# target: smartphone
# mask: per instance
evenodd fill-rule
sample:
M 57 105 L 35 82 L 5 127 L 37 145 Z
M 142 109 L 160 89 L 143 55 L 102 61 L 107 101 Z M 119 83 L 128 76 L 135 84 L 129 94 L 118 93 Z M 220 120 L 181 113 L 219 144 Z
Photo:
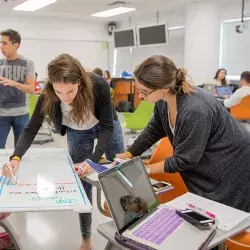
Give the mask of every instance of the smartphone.
M 164 182 L 159 182 L 152 184 L 153 188 L 156 193 L 160 193 L 168 190 L 173 189 L 173 187 L 170 183 Z
M 176 210 L 176 213 L 181 217 L 192 224 L 200 225 L 205 226 L 210 226 L 214 224 L 215 224 L 215 220 L 203 214 L 199 213 L 198 212 L 191 209 L 187 209 L 185 210 Z

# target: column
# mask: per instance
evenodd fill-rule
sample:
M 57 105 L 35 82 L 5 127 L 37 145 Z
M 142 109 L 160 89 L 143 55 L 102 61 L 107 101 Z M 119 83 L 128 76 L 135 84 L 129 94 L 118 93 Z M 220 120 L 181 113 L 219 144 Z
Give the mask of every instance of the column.
M 215 73 L 219 66 L 220 35 L 220 6 L 218 1 L 211 0 L 213 1 L 199 2 L 192 3 L 187 5 L 186 10 L 186 20 L 185 39 L 185 43 L 184 64 L 196 85 L 199 85 L 210 80 L 214 77 Z

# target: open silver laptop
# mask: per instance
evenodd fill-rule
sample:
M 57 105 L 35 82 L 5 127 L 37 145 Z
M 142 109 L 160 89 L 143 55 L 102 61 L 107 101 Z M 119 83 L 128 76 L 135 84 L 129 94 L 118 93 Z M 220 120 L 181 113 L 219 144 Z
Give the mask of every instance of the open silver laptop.
M 204 83 L 203 88 L 203 89 L 211 94 L 215 94 L 216 92 L 215 86 L 217 85 L 209 83 Z
M 160 249 L 183 250 L 183 249 L 194 250 L 200 249 L 215 230 L 211 227 L 201 230 L 185 221 L 177 215 L 175 209 L 164 205 L 160 205 L 151 184 L 143 164 L 140 158 L 137 157 L 133 159 L 99 174 L 99 180 L 107 201 L 117 229 L 115 239 L 121 244 L 131 249 L 141 250 L 142 249 Z

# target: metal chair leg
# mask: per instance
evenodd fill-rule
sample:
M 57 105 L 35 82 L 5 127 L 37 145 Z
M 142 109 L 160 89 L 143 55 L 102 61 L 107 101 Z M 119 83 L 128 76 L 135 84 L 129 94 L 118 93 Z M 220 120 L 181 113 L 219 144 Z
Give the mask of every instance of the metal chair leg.
M 104 250 L 112 250 L 113 246 L 112 242 L 108 241 L 106 245 Z

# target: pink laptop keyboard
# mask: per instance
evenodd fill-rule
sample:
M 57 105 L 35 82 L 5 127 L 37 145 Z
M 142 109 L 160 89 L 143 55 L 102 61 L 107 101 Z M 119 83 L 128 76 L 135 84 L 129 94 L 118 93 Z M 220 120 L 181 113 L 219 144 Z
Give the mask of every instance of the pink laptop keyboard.
M 153 216 L 146 222 L 131 234 L 143 240 L 153 243 L 157 245 L 160 245 L 178 229 L 183 222 L 183 219 L 176 214 L 175 210 L 171 210 L 166 207 L 162 207 L 156 212 L 154 216 Z

